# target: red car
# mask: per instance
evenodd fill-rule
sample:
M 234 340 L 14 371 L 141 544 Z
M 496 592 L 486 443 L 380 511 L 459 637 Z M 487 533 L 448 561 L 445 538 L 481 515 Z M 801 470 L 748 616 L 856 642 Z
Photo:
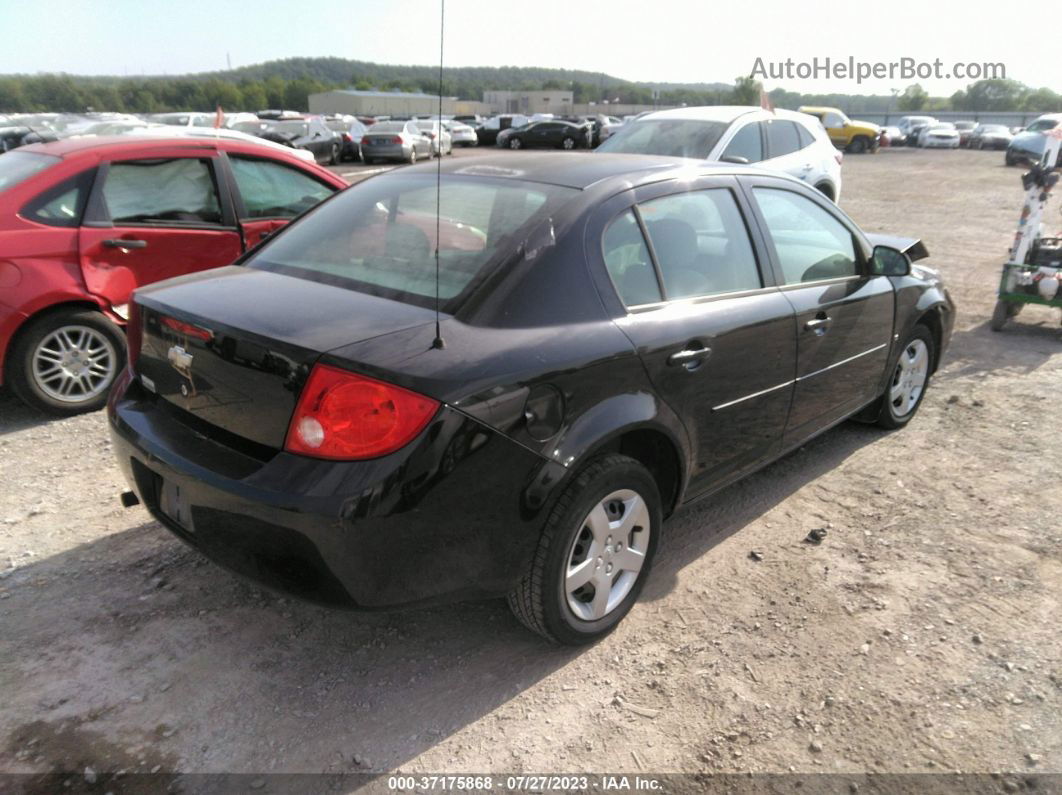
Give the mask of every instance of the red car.
M 124 364 L 125 346 L 123 330 L 129 298 L 136 287 L 182 274 L 226 265 L 298 214 L 348 185 L 334 173 L 279 150 L 237 140 L 121 137 L 74 139 L 28 146 L 0 155 L 0 384 L 8 385 L 26 403 L 56 414 L 70 414 L 102 407 L 111 383 Z

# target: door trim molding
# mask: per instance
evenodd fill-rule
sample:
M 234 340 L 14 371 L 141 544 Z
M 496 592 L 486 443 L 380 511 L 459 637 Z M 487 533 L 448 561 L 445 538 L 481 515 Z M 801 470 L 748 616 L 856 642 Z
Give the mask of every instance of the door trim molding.
M 827 366 L 811 373 L 802 376 L 798 376 L 794 381 L 798 382 L 806 380 L 840 366 L 888 347 L 888 343 L 884 343 L 850 357 Z

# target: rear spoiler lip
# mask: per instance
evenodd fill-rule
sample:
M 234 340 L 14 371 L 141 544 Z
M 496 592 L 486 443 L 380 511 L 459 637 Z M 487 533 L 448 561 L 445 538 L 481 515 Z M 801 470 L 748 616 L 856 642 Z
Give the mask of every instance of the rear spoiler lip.
M 929 253 L 921 239 L 877 234 L 867 234 L 867 238 L 873 246 L 882 245 L 897 249 L 906 254 L 913 262 L 927 258 Z

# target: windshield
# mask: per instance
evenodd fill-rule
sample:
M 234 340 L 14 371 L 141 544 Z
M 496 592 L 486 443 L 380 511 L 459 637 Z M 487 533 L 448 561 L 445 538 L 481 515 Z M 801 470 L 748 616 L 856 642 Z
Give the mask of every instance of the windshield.
M 396 175 L 362 182 L 330 199 L 273 240 L 248 262 L 249 267 L 279 272 L 426 307 L 434 306 L 436 283 L 436 183 L 434 175 Z M 518 251 L 518 246 L 541 221 L 546 220 L 579 191 L 563 187 L 505 179 L 444 176 L 441 185 L 441 210 L 439 222 L 439 292 L 445 311 L 453 311 L 484 275 Z
M 1040 132 L 1053 129 L 1057 126 L 1058 122 L 1050 119 L 1042 119 L 1030 124 L 1027 130 L 1031 132 Z
M 60 162 L 60 158 L 54 156 L 35 153 L 12 151 L 0 155 L 0 193 L 22 182 L 28 178 Z
M 1000 132 L 1009 132 L 1009 128 L 1002 125 L 985 125 L 982 132 L 989 132 L 993 133 Z
M 601 152 L 661 155 L 706 159 L 728 126 L 727 122 L 678 119 L 643 119 L 625 125 L 596 149 Z

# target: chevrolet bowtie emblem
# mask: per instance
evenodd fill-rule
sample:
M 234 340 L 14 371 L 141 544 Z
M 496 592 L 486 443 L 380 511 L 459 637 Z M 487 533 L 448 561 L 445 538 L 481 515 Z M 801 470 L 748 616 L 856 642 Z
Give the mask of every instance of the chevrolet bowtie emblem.
M 182 347 L 178 345 L 174 345 L 169 348 L 168 355 L 168 360 L 173 368 L 183 377 L 188 380 L 188 385 L 181 384 L 181 393 L 186 397 L 197 394 L 191 369 L 193 359 L 193 355 L 189 353 Z

